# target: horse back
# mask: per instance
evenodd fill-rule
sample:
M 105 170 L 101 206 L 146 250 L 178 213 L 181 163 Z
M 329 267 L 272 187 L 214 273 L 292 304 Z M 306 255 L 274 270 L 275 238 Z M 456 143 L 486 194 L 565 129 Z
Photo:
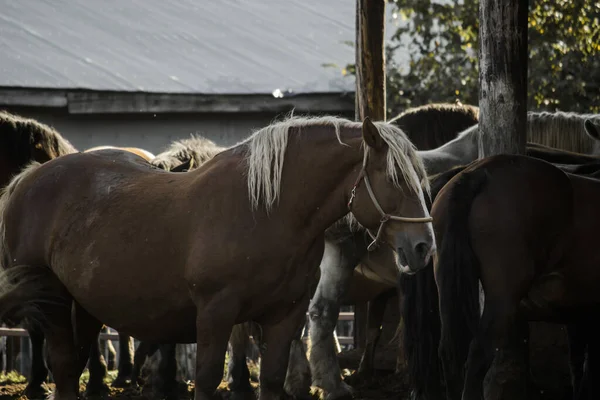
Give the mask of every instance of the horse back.
M 62 236 L 77 236 L 79 231 L 92 230 L 100 222 L 94 218 L 95 213 L 107 208 L 113 208 L 112 214 L 116 213 L 124 191 L 128 192 L 128 198 L 141 201 L 149 191 L 140 182 L 149 175 L 164 173 L 151 167 L 139 157 L 131 153 L 120 151 L 107 150 L 93 153 L 79 153 L 67 155 L 50 161 L 40 166 L 21 180 L 11 195 L 4 212 L 6 245 L 12 255 L 21 263 L 36 265 L 49 265 L 52 249 Z

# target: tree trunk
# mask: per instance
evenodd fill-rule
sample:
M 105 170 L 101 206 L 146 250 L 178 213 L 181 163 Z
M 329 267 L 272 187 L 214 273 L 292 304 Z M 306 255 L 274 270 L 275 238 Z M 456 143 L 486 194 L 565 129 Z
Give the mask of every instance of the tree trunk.
M 386 81 L 384 43 L 385 21 L 385 0 L 356 0 L 356 48 L 355 52 L 356 74 L 355 119 L 360 122 L 367 116 L 376 121 L 386 120 Z M 355 305 L 354 335 L 355 339 L 355 347 L 359 348 L 363 347 L 366 341 L 366 304 Z
M 356 120 L 361 121 L 367 116 L 374 120 L 386 120 L 386 82 L 384 45 L 385 19 L 385 0 L 357 0 L 356 5 L 356 95 L 355 104 Z
M 480 132 L 479 153 L 480 158 L 503 153 L 521 154 L 525 153 L 527 106 L 527 34 L 528 0 L 481 0 L 479 8 L 480 25 L 479 32 L 479 63 L 480 67 L 479 80 L 479 105 L 480 109 L 479 128 Z

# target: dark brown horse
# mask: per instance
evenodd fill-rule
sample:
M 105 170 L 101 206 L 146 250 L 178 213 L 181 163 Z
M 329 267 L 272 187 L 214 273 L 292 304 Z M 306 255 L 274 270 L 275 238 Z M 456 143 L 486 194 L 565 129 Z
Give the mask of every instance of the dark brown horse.
M 261 323 L 266 349 L 261 360 L 261 400 L 281 397 L 291 340 L 304 321 L 308 300 L 308 288 L 323 255 L 324 231 L 350 210 L 359 223 L 373 232 L 376 242 L 386 243 L 396 251 L 399 271 L 409 272 L 424 268 L 436 247 L 421 185 L 426 180 L 423 167 L 410 141 L 394 125 L 366 121 L 362 125 L 333 117 L 290 119 L 262 129 L 240 145 L 223 152 L 192 173 L 174 174 L 152 168 L 137 156 L 111 150 L 70 155 L 30 167 L 11 182 L 3 197 L 5 282 L 0 299 L 0 315 L 19 311 L 34 312 L 22 304 L 35 304 L 44 316 L 46 341 L 54 373 L 57 399 L 76 399 L 79 377 L 102 322 L 149 343 L 197 342 L 195 399 L 209 399 L 222 378 L 224 355 L 232 326 L 251 319 Z M 142 195 L 151 190 L 154 196 Z
M 428 150 L 436 148 L 456 138 L 457 134 L 478 123 L 479 111 L 478 107 L 470 105 L 443 103 L 433 103 L 425 105 L 411 108 L 391 119 L 388 122 L 396 125 L 404 131 L 416 147 L 420 150 Z
M 43 163 L 60 156 L 78 152 L 71 144 L 53 128 L 30 118 L 26 118 L 4 111 L 0 111 L 0 168 L 0 186 L 3 187 L 8 184 L 11 178 L 32 161 Z M 24 393 L 30 398 L 44 397 L 45 393 L 43 384 L 49 374 L 44 362 L 42 353 L 44 338 L 42 332 L 31 323 L 25 322 L 32 345 L 32 355 L 31 370 L 28 379 L 28 384 Z M 87 389 L 90 395 L 100 393 L 106 390 L 103 380 L 107 373 L 107 366 L 97 346 L 92 346 L 89 365 L 90 373 Z M 119 382 L 125 383 L 130 377 L 132 368 L 133 344 L 129 337 L 120 335 L 119 374 L 113 385 L 119 386 Z M 121 148 L 122 150 L 131 152 L 138 155 L 147 160 L 152 157 L 151 153 L 139 148 Z M 114 353 L 114 349 L 109 349 L 109 364 L 114 361 L 110 359 Z M 102 148 L 92 148 L 85 151 L 96 151 Z
M 409 378 L 416 397 L 423 400 L 431 399 L 435 400 L 441 398 L 440 374 L 437 350 L 439 344 L 441 327 L 439 317 L 439 309 L 437 287 L 434 279 L 433 268 L 428 268 L 413 276 L 401 275 L 400 284 L 403 297 L 401 313 L 405 328 L 401 342 L 403 347 L 403 353 L 407 358 Z M 599 157 L 559 150 L 536 144 L 527 143 L 527 155 L 542 160 L 553 163 L 565 172 L 597 178 L 600 170 L 600 161 Z M 439 191 L 457 174 L 467 167 L 459 166 L 440 174 L 430 177 L 432 199 L 436 198 Z M 572 366 L 573 371 L 577 368 Z
M 528 399 L 528 340 L 528 321 L 548 321 L 568 324 L 593 335 L 597 333 L 597 320 L 599 316 L 600 260 L 594 244 L 600 216 L 596 205 L 600 200 L 600 181 L 565 173 L 548 163 L 522 156 L 495 156 L 474 163 L 453 178 L 440 192 L 433 205 L 434 224 L 441 247 L 435 263 L 435 276 L 439 289 L 442 330 L 440 353 L 443 360 L 448 392 L 451 398 L 480 399 L 485 394 L 486 398 L 501 399 Z M 586 392 L 590 399 L 600 396 L 596 384 L 600 374 L 596 342 L 588 346 L 587 381 L 576 380 L 575 393 Z M 485 296 L 481 317 L 479 280 Z M 463 385 L 461 373 L 466 359 L 466 369 Z
M 43 163 L 60 156 L 77 152 L 73 146 L 54 129 L 37 121 L 4 111 L 0 111 L 0 187 L 6 186 L 12 177 L 17 174 L 32 161 Z M 43 397 L 45 393 L 41 387 L 49 374 L 44 363 L 42 350 L 43 346 L 43 335 L 36 325 L 27 321 L 23 321 L 31 339 L 32 347 L 32 364 L 27 386 L 24 393 L 29 398 Z

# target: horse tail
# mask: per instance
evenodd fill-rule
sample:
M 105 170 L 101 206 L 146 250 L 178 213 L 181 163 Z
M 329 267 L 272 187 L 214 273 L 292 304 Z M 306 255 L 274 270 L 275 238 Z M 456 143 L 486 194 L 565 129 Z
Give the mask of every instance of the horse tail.
M 479 319 L 479 281 L 480 267 L 479 262 L 472 248 L 468 223 L 473 201 L 487 183 L 487 174 L 485 168 L 481 168 L 462 173 L 455 181 L 450 189 L 446 211 L 446 223 L 443 231 L 441 247 L 438 254 L 437 279 L 442 330 L 439 351 L 440 357 L 451 374 L 461 374 L 471 341 L 476 331 Z
M 21 182 L 39 168 L 41 164 L 34 161 L 24 168 L 20 173 L 16 175 L 4 189 L 0 195 L 0 261 L 2 268 L 0 272 L 0 320 L 6 320 L 14 322 L 26 317 L 30 320 L 44 323 L 44 318 L 38 308 L 45 303 L 61 304 L 64 297 L 60 296 L 62 285 L 56 276 L 48 269 L 25 265 L 12 266 L 10 256 L 6 243 L 4 218 L 6 210 L 13 194 Z
M 403 352 L 406 360 L 408 378 L 417 398 L 437 398 L 441 391 L 441 373 L 437 350 L 440 341 L 441 329 L 439 315 L 437 286 L 434 277 L 433 267 L 431 266 L 413 276 L 402 274 L 400 278 L 400 285 L 403 296 L 401 318 L 403 322 L 402 339 Z
M 43 327 L 47 325 L 47 321 L 41 307 L 47 305 L 71 307 L 71 303 L 62 284 L 49 268 L 35 266 L 23 265 L 21 266 L 14 266 L 0 272 L 0 319 L 14 325 L 26 318 L 29 323 Z
M 438 298 L 438 294 L 432 261 L 429 266 L 414 276 L 404 274 L 400 275 L 400 288 L 403 298 L 401 312 L 402 329 L 398 329 L 395 335 L 402 334 L 402 339 L 401 343 L 406 362 L 408 379 L 417 398 L 436 398 L 441 397 L 441 372 L 437 349 L 439 345 L 441 334 L 440 316 Z M 437 174 L 429 177 L 431 188 L 431 200 L 435 199 L 442 188 L 456 175 L 464 170 L 467 166 L 457 166 L 443 173 Z

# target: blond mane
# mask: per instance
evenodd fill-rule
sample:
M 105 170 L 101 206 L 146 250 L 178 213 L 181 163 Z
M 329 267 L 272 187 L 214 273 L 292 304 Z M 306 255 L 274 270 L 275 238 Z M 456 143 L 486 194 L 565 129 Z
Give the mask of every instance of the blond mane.
M 197 168 L 211 159 L 217 154 L 226 149 L 219 146 L 212 141 L 199 135 L 191 135 L 190 138 L 183 139 L 172 142 L 166 150 L 156 156 L 150 163 L 166 170 L 170 170 L 185 162 L 192 160 L 193 169 Z
M 589 119 L 600 125 L 600 115 L 596 114 L 583 114 L 572 112 L 528 112 L 527 137 L 528 141 L 564 150 L 586 154 L 591 154 L 594 150 L 595 141 L 589 137 L 584 128 L 585 119 Z
M 256 209 L 262 201 L 268 213 L 278 200 L 280 194 L 282 173 L 290 130 L 312 126 L 332 127 L 340 145 L 345 145 L 342 141 L 340 133 L 341 128 L 358 128 L 362 124 L 333 116 L 323 117 L 290 117 L 282 121 L 274 123 L 257 131 L 241 144 L 246 146 L 246 159 L 248 167 L 248 190 L 252 208 Z M 375 122 L 382 138 L 389 148 L 387 158 L 387 176 L 398 189 L 401 183 L 400 175 L 408 187 L 416 193 L 423 187 L 429 191 L 425 170 L 422 161 L 417 155 L 415 147 L 408 139 L 402 130 L 396 126 L 383 122 Z

